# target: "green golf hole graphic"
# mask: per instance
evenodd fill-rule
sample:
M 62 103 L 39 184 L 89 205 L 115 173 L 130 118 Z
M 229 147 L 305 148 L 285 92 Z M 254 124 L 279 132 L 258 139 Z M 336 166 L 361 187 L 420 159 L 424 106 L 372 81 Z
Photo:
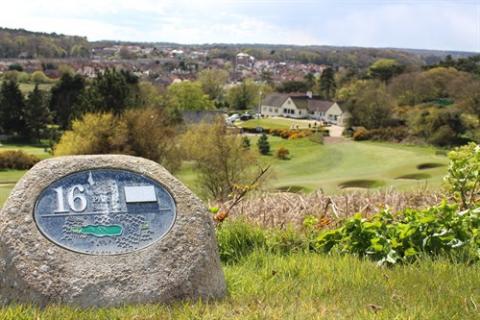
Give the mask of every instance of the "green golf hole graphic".
M 86 225 L 88 226 L 77 227 L 73 227 L 71 230 L 72 232 L 80 234 L 91 235 L 98 237 L 106 237 L 117 236 L 121 235 L 123 230 L 122 226 L 118 225 Z

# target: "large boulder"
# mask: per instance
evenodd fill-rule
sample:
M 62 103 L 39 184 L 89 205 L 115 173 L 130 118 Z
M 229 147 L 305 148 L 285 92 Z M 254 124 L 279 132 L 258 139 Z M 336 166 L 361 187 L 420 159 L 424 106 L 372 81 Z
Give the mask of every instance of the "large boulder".
M 43 306 L 51 303 L 72 305 L 84 307 L 97 306 L 113 306 L 136 303 L 158 303 L 169 302 L 176 299 L 219 298 L 226 294 L 226 286 L 218 255 L 213 223 L 207 210 L 198 198 L 187 188 L 157 163 L 141 158 L 119 155 L 91 155 L 54 158 L 42 161 L 33 167 L 17 184 L 11 193 L 0 214 L 0 298 L 2 303 L 31 303 Z

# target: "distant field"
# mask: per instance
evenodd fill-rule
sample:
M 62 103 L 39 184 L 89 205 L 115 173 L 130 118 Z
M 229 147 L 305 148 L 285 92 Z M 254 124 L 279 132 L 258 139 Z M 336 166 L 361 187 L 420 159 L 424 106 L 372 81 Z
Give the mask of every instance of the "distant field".
M 0 205 L 3 205 L 9 194 L 11 190 L 19 179 L 25 174 L 26 170 L 0 170 Z M 50 157 L 49 153 L 45 151 L 44 147 L 38 146 L 30 146 L 10 144 L 4 144 L 0 146 L 0 151 L 13 150 L 21 150 L 29 154 L 33 154 L 42 159 Z
M 25 94 L 26 94 L 34 90 L 35 84 L 31 83 L 19 83 L 19 87 L 21 91 Z M 45 91 L 49 91 L 53 85 L 52 83 L 47 83 L 49 84 L 39 84 L 39 89 Z M 0 86 L 2 81 L 0 79 Z
M 19 85 L 21 91 L 25 94 L 30 92 L 34 90 L 35 84 L 31 83 L 21 83 L 20 86 Z M 53 85 L 54 84 L 39 84 L 39 89 L 45 91 L 49 91 Z
M 38 145 L 31 145 L 9 144 L 0 144 L 0 153 L 1 151 L 12 150 L 21 150 L 25 152 L 25 153 L 32 154 L 40 158 L 40 159 L 44 159 L 50 157 L 51 155 L 46 151 L 44 146 Z

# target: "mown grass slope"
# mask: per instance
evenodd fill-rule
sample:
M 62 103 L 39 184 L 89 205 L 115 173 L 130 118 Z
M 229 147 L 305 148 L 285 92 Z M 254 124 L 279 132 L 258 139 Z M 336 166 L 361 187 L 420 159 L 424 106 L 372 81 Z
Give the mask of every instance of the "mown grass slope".
M 271 155 L 261 157 L 263 162 L 272 164 L 273 178 L 270 182 L 270 189 L 311 191 L 320 188 L 331 194 L 349 190 L 356 185 L 361 188 L 368 186 L 375 188 L 392 187 L 402 190 L 424 187 L 435 189 L 441 186 L 442 178 L 446 173 L 446 167 L 448 160 L 446 156 L 437 154 L 437 149 L 430 147 L 399 145 L 401 144 L 345 141 L 341 143 L 327 144 L 322 145 L 311 141 L 307 138 L 290 140 L 269 136 L 269 140 L 271 144 Z M 182 181 L 195 190 L 197 186 L 195 182 L 195 173 L 192 169 L 192 163 L 186 163 L 177 175 Z M 280 146 L 288 149 L 290 153 L 290 160 L 279 160 L 274 156 L 276 151 Z M 420 170 L 417 165 L 437 163 L 437 167 Z M 256 137 L 252 137 L 252 148 L 256 149 Z

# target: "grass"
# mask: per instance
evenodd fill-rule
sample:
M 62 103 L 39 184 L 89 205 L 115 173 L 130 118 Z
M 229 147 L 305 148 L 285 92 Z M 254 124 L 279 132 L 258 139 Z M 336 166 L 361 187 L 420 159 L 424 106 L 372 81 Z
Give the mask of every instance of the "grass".
M 11 190 L 19 179 L 25 174 L 26 170 L 0 170 L 0 207 L 4 203 L 10 193 Z M 45 159 L 51 156 L 48 152 L 46 152 L 44 147 L 39 145 L 31 145 L 9 144 L 2 144 L 0 147 L 0 151 L 15 150 L 21 150 L 29 154 L 35 155 L 41 159 Z
M 260 156 L 263 162 L 272 164 L 273 177 L 268 187 L 273 190 L 291 190 L 295 192 L 304 191 L 309 192 L 320 188 L 330 194 L 335 194 L 351 188 L 388 188 L 393 187 L 399 190 L 404 191 L 427 187 L 433 189 L 440 188 L 443 176 L 446 174 L 448 159 L 434 147 L 412 146 L 388 143 L 361 142 L 347 141 L 343 143 L 321 145 L 307 139 L 287 140 L 277 137 L 269 136 L 272 151 L 270 156 Z M 183 163 L 182 169 L 175 175 L 194 191 L 198 191 L 198 186 L 195 182 L 196 175 L 193 169 L 193 163 Z M 290 153 L 290 160 L 280 160 L 274 157 L 275 152 L 280 146 L 288 149 Z M 252 137 L 251 147 L 256 149 L 256 137 Z M 355 181 L 374 181 L 367 184 L 355 184 Z
M 35 87 L 35 84 L 33 83 L 25 83 L 21 82 L 23 83 L 19 83 L 19 88 L 23 94 L 27 94 L 33 91 Z M 42 84 L 39 84 L 39 89 L 46 92 L 51 90 L 51 89 L 54 84 L 55 83 L 46 83 Z M 1 79 L 0 81 L 0 86 L 3 81 Z
M 412 146 L 388 143 L 359 142 L 349 141 L 342 143 L 322 145 L 311 141 L 307 138 L 292 140 L 287 140 L 277 137 L 269 136 L 271 147 L 271 156 L 260 156 L 263 162 L 272 164 L 273 177 L 268 188 L 275 190 L 285 190 L 290 189 L 296 192 L 302 190 L 309 192 L 320 188 L 331 195 L 350 189 L 345 187 L 345 183 L 358 180 L 370 180 L 376 182 L 368 185 L 352 186 L 352 188 L 388 188 L 393 187 L 402 191 L 412 190 L 421 187 L 437 189 L 441 186 L 443 177 L 446 173 L 448 158 L 443 155 L 436 154 L 437 149 L 432 147 Z M 193 169 L 193 163 L 184 163 L 181 170 L 175 175 L 194 191 L 198 191 L 198 186 L 195 182 L 195 173 Z M 275 152 L 280 146 L 288 149 L 290 153 L 290 160 L 281 160 L 274 157 Z M 397 177 L 428 172 L 429 177 L 424 175 L 425 179 L 399 179 Z M 252 137 L 251 146 L 256 149 L 256 137 Z M 423 165 L 432 166 L 427 169 Z M 421 170 L 416 167 L 420 166 Z
M 309 192 L 320 188 L 331 195 L 352 188 L 371 188 L 394 187 L 400 190 L 410 190 L 415 188 L 427 186 L 433 188 L 438 188 L 446 171 L 447 158 L 441 154 L 437 154 L 438 150 L 434 148 L 384 143 L 360 142 L 347 141 L 343 143 L 322 145 L 311 141 L 307 138 L 295 140 L 288 140 L 269 136 L 273 156 L 277 149 L 283 146 L 290 151 L 290 160 L 280 160 L 272 156 L 262 156 L 261 159 L 266 163 L 272 163 L 273 178 L 268 187 L 273 190 L 300 192 Z M 0 172 L 0 205 L 4 201 L 16 181 L 23 175 L 25 171 L 9 170 Z M 198 194 L 199 188 L 196 182 L 196 175 L 191 162 L 185 162 L 180 171 L 174 174 L 184 183 Z M 5 144 L 0 146 L 0 150 L 22 150 L 27 153 L 33 154 L 43 159 L 51 156 L 42 146 L 31 145 Z M 359 185 L 354 181 L 373 181 L 374 183 L 363 184 Z M 252 148 L 256 148 L 256 138 L 252 137 Z
M 217 301 L 179 302 L 169 305 L 136 305 L 115 308 L 87 309 L 83 310 L 64 306 L 49 306 L 44 309 L 27 306 L 10 306 L 0 309 L 0 318 L 5 320 L 22 319 L 72 319 L 96 319 L 242 319 L 478 319 L 480 299 L 480 265 L 453 264 L 442 260 L 434 261 L 426 259 L 411 265 L 383 268 L 377 267 L 374 263 L 347 256 L 342 257 L 300 253 L 282 256 L 258 251 L 237 263 L 224 266 L 229 294 L 225 299 Z
M 44 145 L 35 145 L 15 144 L 11 144 L 7 143 L 9 144 L 1 144 L 0 147 L 0 152 L 10 150 L 21 150 L 25 152 L 25 153 L 32 154 L 40 158 L 41 159 L 45 159 L 51 156 L 46 150 Z
M 321 188 L 328 193 L 337 193 L 341 191 L 342 185 L 351 181 L 362 180 L 378 181 L 369 186 L 374 188 L 383 187 L 394 187 L 400 190 L 409 190 L 426 186 L 433 188 L 439 188 L 442 182 L 442 178 L 446 173 L 446 165 L 449 161 L 445 156 L 436 154 L 437 149 L 429 147 L 414 146 L 386 143 L 360 142 L 347 141 L 343 143 L 321 145 L 313 142 L 308 139 L 292 140 L 286 140 L 276 137 L 269 137 L 273 155 L 280 146 L 289 149 L 291 160 L 279 160 L 272 156 L 262 156 L 263 160 L 272 163 L 275 178 L 271 183 L 273 189 L 284 188 L 291 186 L 299 186 L 309 191 Z M 421 173 L 427 173 L 431 176 L 421 180 L 403 179 L 396 179 L 398 176 Z M 436 163 L 437 166 L 427 169 L 421 165 Z M 252 147 L 256 142 L 252 140 Z M 423 171 L 418 169 L 419 164 Z

